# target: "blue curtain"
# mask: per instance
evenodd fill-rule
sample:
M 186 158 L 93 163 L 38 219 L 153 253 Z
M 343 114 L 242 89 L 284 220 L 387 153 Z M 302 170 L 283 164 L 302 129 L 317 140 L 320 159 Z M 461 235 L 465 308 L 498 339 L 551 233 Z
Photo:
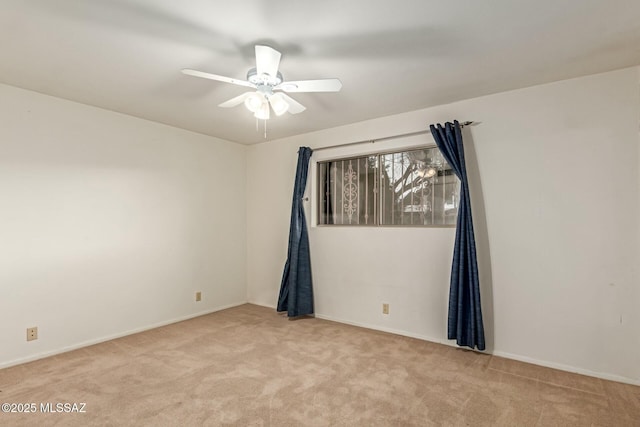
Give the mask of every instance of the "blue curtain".
M 294 186 L 287 259 L 283 273 L 277 307 L 278 312 L 287 311 L 289 317 L 295 317 L 314 313 L 312 282 L 308 234 L 303 204 L 303 197 L 306 185 L 309 161 L 313 151 L 308 147 L 300 147 Z
M 461 182 L 460 199 L 457 222 L 456 234 L 451 275 L 448 318 L 448 339 L 455 339 L 458 345 L 473 348 L 477 346 L 479 350 L 485 350 L 485 340 L 481 306 L 478 270 L 477 266 L 476 249 L 467 174 L 464 155 L 463 142 L 459 121 L 447 122 L 444 127 L 439 124 L 430 126 L 431 132 L 439 149 Z

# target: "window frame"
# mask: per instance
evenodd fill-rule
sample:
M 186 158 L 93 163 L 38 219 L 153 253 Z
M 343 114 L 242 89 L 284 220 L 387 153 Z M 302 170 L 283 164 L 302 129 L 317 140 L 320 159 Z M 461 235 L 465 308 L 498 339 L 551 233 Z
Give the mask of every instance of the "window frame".
M 424 229 L 433 228 L 456 228 L 458 211 L 456 213 L 456 222 L 449 224 L 382 224 L 379 211 L 376 216 L 376 223 L 368 224 L 324 224 L 320 223 L 321 213 L 321 204 L 319 199 L 321 192 L 321 172 L 320 163 L 334 162 L 358 159 L 365 157 L 376 156 L 381 160 L 381 156 L 397 153 L 418 150 L 435 149 L 439 149 L 436 144 L 425 144 L 427 145 L 407 146 L 403 146 L 384 150 L 358 153 L 351 153 L 347 155 L 339 156 L 327 156 L 327 158 L 314 161 L 315 177 L 315 182 L 312 188 L 313 202 L 315 205 L 312 227 L 329 228 L 352 228 L 356 229 L 361 228 L 420 228 Z M 378 164 L 378 174 L 377 178 L 379 181 L 380 175 L 380 164 Z M 459 180 L 454 171 L 453 175 Z M 380 199 L 377 204 L 381 204 Z

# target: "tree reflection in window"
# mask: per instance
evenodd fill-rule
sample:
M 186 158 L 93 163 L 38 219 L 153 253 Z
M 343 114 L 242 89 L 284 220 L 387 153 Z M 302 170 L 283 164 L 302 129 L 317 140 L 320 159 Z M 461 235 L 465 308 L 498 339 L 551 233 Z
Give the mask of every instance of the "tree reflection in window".
M 319 162 L 318 167 L 318 204 L 319 208 L 318 223 L 322 225 L 420 225 L 424 226 L 455 225 L 459 199 L 460 182 L 437 148 L 433 147 L 414 150 Z

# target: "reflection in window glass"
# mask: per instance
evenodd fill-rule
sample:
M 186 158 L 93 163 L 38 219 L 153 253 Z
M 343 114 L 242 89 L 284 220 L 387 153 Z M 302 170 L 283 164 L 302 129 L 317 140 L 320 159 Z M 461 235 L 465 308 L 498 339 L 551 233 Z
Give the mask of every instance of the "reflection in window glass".
M 319 224 L 364 225 L 375 225 L 377 221 L 377 172 L 378 156 L 368 156 L 364 157 L 319 163 L 320 190 L 319 195 Z
M 324 225 L 422 225 L 422 226 L 455 224 L 458 210 L 460 182 L 437 148 L 434 147 L 407 151 L 322 162 L 318 163 L 318 202 L 319 210 L 318 223 Z
M 381 155 L 380 183 L 381 193 L 381 212 L 380 225 L 438 225 L 455 224 L 458 206 L 459 188 L 459 180 L 446 162 L 438 149 L 434 148 L 423 149 Z

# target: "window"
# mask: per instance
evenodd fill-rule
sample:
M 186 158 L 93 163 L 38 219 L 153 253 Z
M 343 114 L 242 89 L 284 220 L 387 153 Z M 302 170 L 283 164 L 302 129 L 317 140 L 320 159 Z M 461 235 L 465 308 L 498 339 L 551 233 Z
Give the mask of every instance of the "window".
M 390 225 L 423 226 L 455 225 L 458 210 L 460 182 L 448 163 L 444 159 L 437 147 L 318 162 L 318 225 Z

